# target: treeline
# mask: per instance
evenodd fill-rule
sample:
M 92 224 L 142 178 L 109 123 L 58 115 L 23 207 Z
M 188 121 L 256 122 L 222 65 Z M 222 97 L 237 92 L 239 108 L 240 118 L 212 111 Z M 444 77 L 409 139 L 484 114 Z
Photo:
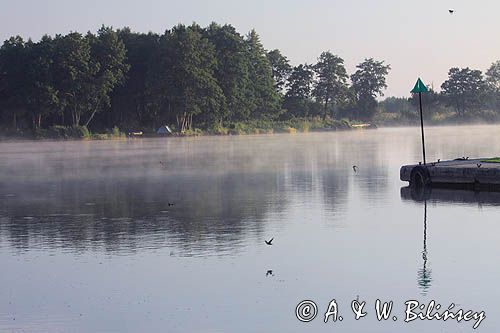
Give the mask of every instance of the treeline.
M 194 128 L 210 128 L 215 130 L 241 123 L 255 121 L 276 121 L 294 119 L 315 119 L 324 120 L 346 118 L 361 120 L 371 119 L 377 110 L 377 98 L 386 87 L 385 79 L 391 66 L 370 58 L 359 64 L 355 73 L 349 76 L 342 58 L 328 51 L 322 53 L 315 64 L 290 65 L 289 60 L 278 50 L 266 51 L 254 29 L 243 37 L 233 26 L 213 23 L 204 29 L 195 23 L 189 26 L 178 25 L 162 34 L 133 32 L 128 28 L 115 30 L 104 26 L 95 33 L 82 34 L 75 32 L 66 35 L 44 36 L 39 42 L 25 41 L 19 36 L 8 39 L 0 49 L 0 123 L 3 127 L 17 130 L 47 128 L 55 125 L 73 127 L 87 126 L 96 131 L 117 126 L 124 130 L 151 130 L 167 123 L 180 132 L 190 131 Z
M 449 71 L 447 80 L 441 84 L 441 92 L 436 92 L 432 86 L 428 87 L 430 92 L 423 94 L 423 102 L 426 116 L 429 121 L 436 123 L 475 121 L 500 121 L 500 60 L 493 63 L 485 73 L 476 69 L 452 67 Z M 415 110 L 418 105 L 418 96 L 412 96 L 410 99 L 390 97 L 380 103 L 376 119 L 382 122 L 389 123 L 393 122 L 400 123 L 415 123 L 419 118 Z

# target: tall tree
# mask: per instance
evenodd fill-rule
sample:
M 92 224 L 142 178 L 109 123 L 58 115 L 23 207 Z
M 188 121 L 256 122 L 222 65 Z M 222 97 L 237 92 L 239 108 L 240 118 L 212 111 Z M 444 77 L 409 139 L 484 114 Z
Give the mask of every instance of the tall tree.
M 386 82 L 386 77 L 390 69 L 390 65 L 384 65 L 384 61 L 377 61 L 372 58 L 370 58 L 357 65 L 357 71 L 351 75 L 352 89 L 354 94 L 358 112 L 354 115 L 356 119 L 370 120 L 376 112 L 377 103 L 376 96 L 383 96 L 383 90 L 387 87 Z
M 250 64 L 250 71 L 249 76 L 252 83 L 252 96 L 254 100 L 255 107 L 252 116 L 255 118 L 266 118 L 273 119 L 279 116 L 280 108 L 280 101 L 279 96 L 274 87 L 274 80 L 272 76 L 272 70 L 271 65 L 267 57 L 267 53 L 264 48 L 256 31 L 252 29 L 247 36 L 246 41 L 248 53 L 248 57 Z
M 107 107 L 110 107 L 110 94 L 116 86 L 123 84 L 126 74 L 130 67 L 126 62 L 126 51 L 124 43 L 119 37 L 116 31 L 109 27 L 102 26 L 98 31 L 96 36 L 90 33 L 86 36 L 89 42 L 91 53 L 91 60 L 97 69 L 93 74 L 89 83 L 90 94 L 87 97 L 87 103 L 89 107 L 88 116 L 84 124 L 87 127 L 92 120 L 96 113 Z
M 267 57 L 271 65 L 272 70 L 272 74 L 275 82 L 275 88 L 278 93 L 282 94 L 292 69 L 288 59 L 283 55 L 281 53 L 277 48 L 273 50 L 268 52 Z
M 84 38 L 80 33 L 74 32 L 64 36 L 60 35 L 56 35 L 54 42 L 55 47 L 54 54 L 54 75 L 55 85 L 58 92 L 59 106 L 63 119 L 62 123 L 65 124 L 65 114 L 70 115 L 70 124 L 74 126 L 80 126 L 82 115 L 90 109 L 89 100 L 94 92 L 91 86 L 92 79 L 99 69 L 98 65 L 91 57 L 91 49 L 88 38 Z
M 18 129 L 18 118 L 26 112 L 25 93 L 25 88 L 28 83 L 28 79 L 26 75 L 27 64 L 26 60 L 25 43 L 21 36 L 12 37 L 5 41 L 0 49 L 0 109 L 2 112 L 2 118 L 9 119 L 12 128 Z
M 329 112 L 329 107 L 335 108 L 345 102 L 347 94 L 348 86 L 347 82 L 348 76 L 347 72 L 345 68 L 343 59 L 327 51 L 321 54 L 314 68 L 317 78 L 313 92 L 314 97 L 323 104 L 323 119 L 326 119 L 326 117 Z
M 42 126 L 42 117 L 46 117 L 56 112 L 58 107 L 58 92 L 54 86 L 53 73 L 53 66 L 54 44 L 52 38 L 48 36 L 43 36 L 41 40 L 37 43 L 28 43 L 26 50 L 27 71 L 28 83 L 25 88 L 27 109 L 28 109 L 32 117 L 33 128 L 37 129 Z
M 488 100 L 492 108 L 496 110 L 500 110 L 500 61 L 495 61 L 497 62 L 492 63 L 488 70 L 486 72 L 486 82 L 488 86 L 490 98 Z
M 486 81 L 496 92 L 500 92 L 500 60 L 491 64 L 491 65 L 486 72 Z
M 479 70 L 473 70 L 468 67 L 462 69 L 454 67 L 449 70 L 448 75 L 448 79 L 441 85 L 442 93 L 450 106 L 454 107 L 459 117 L 461 117 L 479 110 L 483 106 L 484 102 L 483 98 L 487 88 L 486 83 L 483 78 L 483 73 Z
M 247 118 L 255 107 L 251 92 L 251 88 L 253 84 L 250 80 L 249 60 L 245 40 L 236 30 L 233 26 L 229 25 L 221 26 L 213 22 L 205 31 L 205 35 L 210 43 L 214 46 L 215 51 L 216 63 L 214 70 L 214 75 L 224 94 L 225 98 L 219 114 L 214 114 L 214 119 L 212 120 L 221 125 L 224 120 L 234 120 Z
M 154 120 L 148 112 L 146 99 L 147 93 L 146 80 L 149 66 L 153 63 L 153 57 L 158 51 L 159 39 L 159 35 L 151 32 L 147 34 L 132 32 L 128 27 L 117 31 L 118 36 L 123 42 L 127 51 L 127 56 L 126 63 L 131 67 L 126 75 L 126 79 L 123 85 L 116 86 L 112 94 L 112 121 L 107 126 L 112 126 L 114 122 L 120 124 L 120 128 L 135 129 L 145 126 L 153 126 Z
M 303 116 L 307 117 L 309 114 L 309 107 L 311 103 L 311 95 L 313 80 L 313 72 L 307 64 L 305 65 L 301 64 L 293 68 L 287 82 L 287 92 L 286 92 L 283 105 L 290 115 L 297 116 Z
M 159 110 L 165 110 L 167 114 L 174 115 L 181 132 L 191 129 L 193 124 L 193 117 L 198 116 L 202 113 L 211 114 L 218 114 L 220 109 L 224 102 L 224 95 L 214 76 L 214 70 L 216 63 L 214 47 L 202 34 L 200 27 L 194 24 L 188 27 L 181 25 L 176 26 L 171 31 L 167 31 L 160 41 L 159 51 L 156 64 L 150 69 L 149 88 L 152 92 Z M 163 115 L 163 119 L 168 118 Z

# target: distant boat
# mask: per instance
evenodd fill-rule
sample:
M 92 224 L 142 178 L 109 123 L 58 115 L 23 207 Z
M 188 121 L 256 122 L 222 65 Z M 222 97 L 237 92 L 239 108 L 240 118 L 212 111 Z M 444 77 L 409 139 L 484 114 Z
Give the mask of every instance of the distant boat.
M 155 132 L 159 135 L 172 135 L 173 133 L 171 129 L 166 125 L 162 125 L 164 126 L 159 127 L 157 131 Z
M 374 124 L 366 123 L 362 124 L 358 124 L 352 125 L 352 128 L 357 129 L 375 129 L 378 127 Z
M 129 132 L 129 136 L 142 136 L 143 134 L 143 132 L 141 131 L 137 131 L 135 132 Z

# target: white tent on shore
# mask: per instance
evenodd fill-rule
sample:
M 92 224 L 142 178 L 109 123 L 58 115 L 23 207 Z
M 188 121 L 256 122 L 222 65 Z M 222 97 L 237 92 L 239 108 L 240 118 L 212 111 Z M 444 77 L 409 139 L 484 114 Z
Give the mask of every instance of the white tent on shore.
M 159 127 L 156 133 L 160 135 L 169 135 L 173 134 L 172 130 L 166 125 L 162 125 L 164 126 Z

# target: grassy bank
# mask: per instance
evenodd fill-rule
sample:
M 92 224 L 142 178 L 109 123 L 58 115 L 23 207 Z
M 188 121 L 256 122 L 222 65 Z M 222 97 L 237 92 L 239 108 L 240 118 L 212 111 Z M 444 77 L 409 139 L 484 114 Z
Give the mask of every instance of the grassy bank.
M 328 131 L 347 130 L 353 128 L 348 120 L 341 120 L 314 118 L 298 118 L 284 121 L 277 121 L 263 120 L 243 122 L 234 122 L 230 123 L 225 126 L 208 126 L 205 128 L 194 128 L 183 133 L 177 133 L 175 126 L 171 126 L 175 136 L 228 135 L 272 134 L 275 133 L 302 133 L 318 131 Z M 93 140 L 107 140 L 122 139 L 128 136 L 117 127 L 109 130 L 104 133 L 93 133 L 85 126 L 72 127 L 58 126 L 53 126 L 46 129 L 42 129 L 22 131 L 9 131 L 5 130 L 0 132 L 0 140 L 13 139 L 50 140 L 66 140 L 70 139 Z M 151 137 L 156 136 L 156 132 L 154 128 L 144 128 L 142 129 L 133 129 L 134 132 L 142 131 L 145 137 Z
M 491 123 L 500 123 L 500 116 L 497 112 L 490 110 L 484 110 L 478 111 L 472 115 L 460 115 L 448 108 L 443 108 L 436 110 L 426 110 L 424 106 L 424 121 L 426 125 L 459 125 L 468 124 Z M 373 122 L 380 126 L 417 126 L 420 124 L 419 111 L 411 109 L 411 112 L 378 112 L 374 117 Z
M 0 132 L 0 140 L 16 139 L 35 140 L 72 140 L 76 139 L 87 140 L 110 140 L 126 138 L 126 135 L 116 127 L 107 131 L 104 133 L 93 133 L 89 131 L 87 127 L 83 126 L 72 127 L 58 126 L 52 126 L 46 129 L 41 129 L 21 131 L 4 130 Z
M 312 131 L 331 131 L 352 129 L 349 120 L 341 120 L 314 118 L 308 119 L 296 118 L 291 120 L 281 121 L 260 121 L 238 122 L 231 123 L 226 126 L 212 126 L 205 130 L 198 130 L 198 134 L 219 135 L 242 135 L 255 134 L 294 133 L 300 132 L 304 133 Z

